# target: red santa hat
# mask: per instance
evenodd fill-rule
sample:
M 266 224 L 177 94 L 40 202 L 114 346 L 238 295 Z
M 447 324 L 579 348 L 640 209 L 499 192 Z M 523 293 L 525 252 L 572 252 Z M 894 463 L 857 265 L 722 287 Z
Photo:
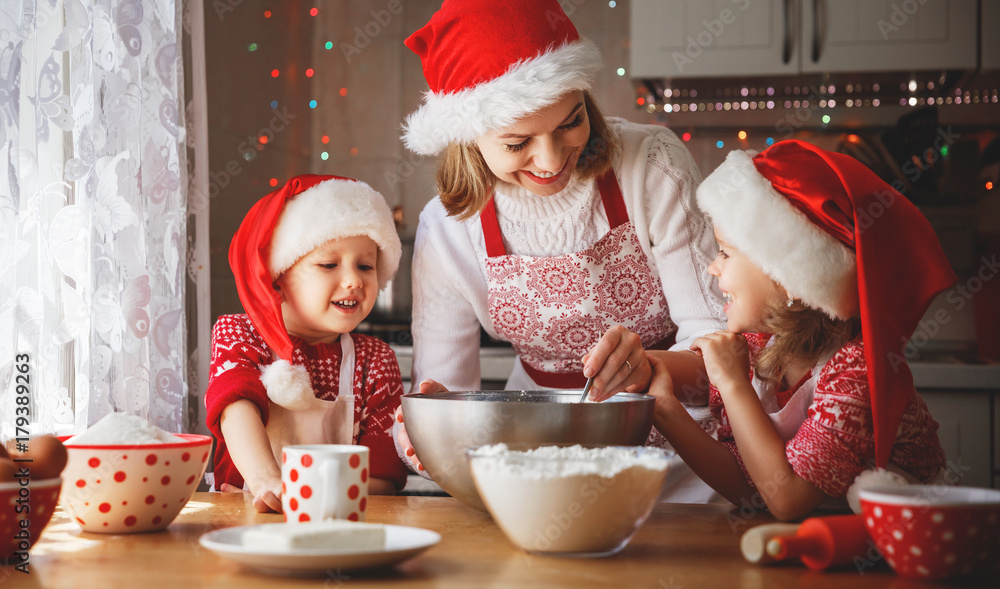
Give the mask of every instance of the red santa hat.
M 593 43 L 580 37 L 576 29 L 556 0 L 446 0 L 428 23 L 405 40 L 405 44 L 420 57 L 429 89 L 420 108 L 409 116 L 404 126 L 403 140 L 410 150 L 425 155 L 437 154 L 451 143 L 469 143 L 491 130 L 503 128 L 557 101 L 568 91 L 590 89 L 593 74 L 601 67 L 600 52 Z
M 900 421 L 912 395 L 913 381 L 902 351 L 933 299 L 957 280 L 928 221 L 910 202 L 853 157 L 826 151 L 799 140 L 780 141 L 762 153 L 733 150 L 719 168 L 707 177 L 697 190 L 698 205 L 706 212 L 722 236 L 789 292 L 790 296 L 837 319 L 860 317 L 875 433 L 876 466 L 883 467 L 888 463 Z
M 279 359 L 263 369 L 262 378 L 272 402 L 290 409 L 306 409 L 316 400 L 305 367 L 292 365 L 293 346 L 283 320 L 280 296 L 274 285 L 276 279 L 300 258 L 330 240 L 363 235 L 372 239 L 379 249 L 376 269 L 380 290 L 396 274 L 401 256 L 401 244 L 389 208 L 382 195 L 363 182 L 330 175 L 302 175 L 290 179 L 284 186 L 262 198 L 250 209 L 231 242 L 229 258 L 240 300 L 255 327 Z

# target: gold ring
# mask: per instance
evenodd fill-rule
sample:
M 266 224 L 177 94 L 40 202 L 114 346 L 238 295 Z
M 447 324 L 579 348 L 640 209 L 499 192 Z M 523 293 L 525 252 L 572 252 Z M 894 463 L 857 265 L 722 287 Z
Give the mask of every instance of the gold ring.
M 628 360 L 626 358 L 625 363 L 628 367 L 629 371 L 628 374 L 630 375 L 632 371 L 632 367 Z

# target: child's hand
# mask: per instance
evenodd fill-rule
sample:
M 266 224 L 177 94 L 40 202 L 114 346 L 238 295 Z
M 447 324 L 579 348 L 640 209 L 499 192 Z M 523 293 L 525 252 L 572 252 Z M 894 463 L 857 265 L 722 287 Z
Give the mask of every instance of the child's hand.
M 648 387 L 652 376 L 652 370 L 638 335 L 621 326 L 614 326 L 605 333 L 591 351 L 582 358 L 585 376 L 595 376 L 589 398 L 595 401 L 602 401 L 621 391 L 640 393 Z
M 282 513 L 281 495 L 282 485 L 280 477 L 276 479 L 272 478 L 257 480 L 247 480 L 247 485 L 249 490 L 236 489 L 229 485 L 225 484 L 219 489 L 224 492 L 231 492 L 235 491 L 249 493 L 253 498 L 252 504 L 256 511 L 263 513 L 273 512 Z
M 656 399 L 655 411 L 665 416 L 676 411 L 687 412 L 674 394 L 673 380 L 666 366 L 663 361 L 652 356 L 648 356 L 648 362 L 651 367 L 652 376 L 649 385 L 648 393 Z
M 748 346 L 745 338 L 740 334 L 727 331 L 719 331 L 696 339 L 691 346 L 691 350 L 704 358 L 706 371 L 709 379 L 721 392 L 738 383 L 749 382 L 749 374 L 750 368 Z

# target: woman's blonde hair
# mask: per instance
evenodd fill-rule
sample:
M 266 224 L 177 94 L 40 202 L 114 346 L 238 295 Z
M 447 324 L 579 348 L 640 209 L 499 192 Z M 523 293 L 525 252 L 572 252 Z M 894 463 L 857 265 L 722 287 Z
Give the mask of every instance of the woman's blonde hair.
M 437 191 L 449 216 L 457 216 L 459 220 L 465 220 L 481 212 L 487 203 L 497 179 L 486 163 L 477 145 L 453 143 L 446 148 L 439 163 L 436 177 Z M 610 168 L 620 148 L 620 144 L 593 98 L 588 91 L 584 91 L 584 103 L 590 126 L 589 139 L 577 162 L 575 173 L 583 180 L 598 177 Z
M 775 384 L 781 381 L 785 367 L 793 360 L 800 360 L 813 364 L 825 355 L 840 348 L 860 331 L 860 325 L 857 319 L 840 320 L 831 318 L 824 312 L 807 306 L 797 301 L 788 306 L 785 301 L 774 300 L 765 308 L 764 325 L 767 332 L 773 334 L 774 343 L 760 352 L 755 368 L 755 375 L 764 382 Z M 787 383 L 790 387 L 796 383 Z

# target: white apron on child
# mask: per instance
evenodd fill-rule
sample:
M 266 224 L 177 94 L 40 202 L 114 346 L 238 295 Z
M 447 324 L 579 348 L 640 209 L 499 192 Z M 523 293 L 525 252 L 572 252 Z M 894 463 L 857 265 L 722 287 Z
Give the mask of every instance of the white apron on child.
M 281 451 L 285 446 L 304 444 L 354 444 L 354 397 L 353 390 L 355 355 L 353 340 L 347 332 L 339 337 L 341 345 L 341 356 L 338 397 L 332 401 L 321 401 L 322 405 L 318 408 L 294 411 L 269 402 L 269 419 L 265 428 L 276 460 L 281 465 Z
M 494 329 L 501 338 L 511 343 L 518 358 L 506 388 L 516 390 L 541 387 L 567 389 L 584 387 L 581 359 L 610 327 L 621 325 L 640 336 L 644 348 L 671 343 L 677 327 L 670 321 L 661 279 L 642 249 L 633 224 L 630 220 L 618 182 L 612 170 L 599 177 L 597 182 L 601 199 L 610 227 L 609 232 L 590 247 L 580 252 L 548 257 L 508 255 L 504 246 L 493 198 L 489 201 L 480 218 L 488 256 L 485 263 L 488 286 L 488 309 Z M 664 501 L 702 503 L 720 497 L 679 459 L 669 466 L 661 497 Z M 662 437 L 652 434 L 649 439 L 662 441 Z

